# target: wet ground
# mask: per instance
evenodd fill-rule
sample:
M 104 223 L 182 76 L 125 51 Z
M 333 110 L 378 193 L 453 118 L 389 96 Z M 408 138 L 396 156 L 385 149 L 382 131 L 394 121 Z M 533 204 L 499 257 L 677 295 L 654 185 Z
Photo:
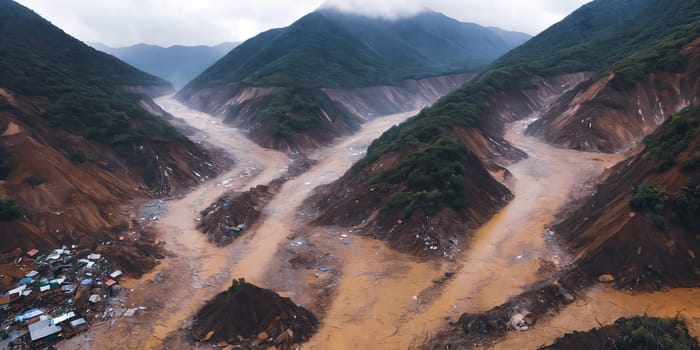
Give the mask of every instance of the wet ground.
M 286 182 L 265 209 L 258 227 L 227 247 L 220 248 L 208 242 L 206 236 L 195 229 L 197 214 L 227 190 L 241 190 L 273 180 L 286 172 L 290 160 L 286 154 L 261 148 L 247 139 L 241 131 L 221 124 L 216 118 L 188 109 L 170 97 L 157 100 L 164 109 L 196 129 L 193 140 L 223 148 L 236 162 L 233 170 L 200 186 L 182 198 L 165 201 L 165 210 L 154 223 L 171 254 L 149 275 L 122 284 L 133 290 L 125 303 L 128 307 L 147 306 L 134 317 L 119 317 L 94 327 L 87 333 L 61 344 L 61 348 L 134 349 L 188 348 L 186 333 L 189 317 L 209 299 L 229 285 L 231 279 L 241 277 L 264 288 L 270 288 L 323 315 L 321 330 L 302 349 L 405 349 L 416 346 L 464 312 L 480 312 L 501 304 L 509 297 L 520 293 L 525 285 L 538 280 L 542 261 L 559 264 L 568 258 L 544 246 L 546 239 L 557 235 L 546 228 L 570 198 L 580 196 L 592 189 L 590 180 L 624 157 L 554 148 L 522 134 L 529 120 L 514 123 L 508 128 L 506 139 L 529 154 L 529 159 L 506 166 L 513 175 L 508 184 L 516 198 L 484 226 L 472 234 L 467 247 L 454 261 L 417 262 L 411 257 L 388 249 L 384 243 L 335 228 L 308 227 L 298 207 L 315 187 L 335 180 L 364 155 L 366 147 L 386 129 L 406 119 L 411 113 L 382 117 L 365 124 L 360 132 L 308 155 L 319 162 L 308 171 Z M 685 301 L 697 298 L 695 290 L 675 290 L 670 293 L 630 296 L 616 290 L 595 287 L 553 319 L 538 324 L 528 332 L 510 334 L 497 348 L 536 348 L 573 329 L 586 330 L 597 325 L 597 321 L 608 323 L 619 317 L 642 314 L 648 305 L 649 315 L 672 315 L 677 311 L 700 316 L 699 306 Z M 320 269 L 293 268 L 288 260 L 296 254 L 308 254 Z M 436 284 L 446 271 L 455 273 L 451 279 Z M 698 325 L 689 323 L 689 328 L 697 336 Z M 663 304 L 670 296 L 677 305 Z M 327 304 L 317 304 L 323 294 Z

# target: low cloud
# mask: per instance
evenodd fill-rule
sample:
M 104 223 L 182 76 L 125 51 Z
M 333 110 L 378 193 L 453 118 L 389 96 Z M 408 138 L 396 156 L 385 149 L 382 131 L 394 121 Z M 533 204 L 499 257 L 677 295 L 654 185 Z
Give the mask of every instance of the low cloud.
M 231 1 L 213 0 L 182 1 L 168 0 L 60 0 L 18 0 L 72 35 L 86 42 L 98 42 L 112 46 L 124 46 L 140 43 L 148 43 L 166 46 L 175 44 L 190 45 L 212 45 L 227 41 L 243 41 L 265 30 L 287 26 L 304 15 L 323 6 L 363 15 L 391 18 L 411 15 L 429 8 L 459 20 L 535 34 L 560 20 L 589 0 L 459 0 L 298 0 L 294 1 L 282 0 Z

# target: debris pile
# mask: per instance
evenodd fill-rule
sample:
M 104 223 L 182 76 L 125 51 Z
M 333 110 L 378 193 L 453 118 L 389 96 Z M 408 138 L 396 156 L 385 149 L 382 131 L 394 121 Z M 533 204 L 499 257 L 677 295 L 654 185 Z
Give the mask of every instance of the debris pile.
M 284 298 L 270 290 L 259 288 L 240 279 L 234 281 L 229 289 L 219 294 L 202 308 L 196 315 L 192 329 L 193 336 L 197 341 L 218 343 L 223 342 L 236 346 L 267 349 L 273 346 L 279 349 L 291 349 L 293 345 L 301 343 L 309 339 L 317 331 L 318 321 L 315 315 L 306 309 L 297 305 L 288 298 Z
M 213 204 L 201 212 L 201 217 L 197 226 L 198 229 L 208 235 L 209 240 L 220 245 L 227 245 L 240 236 L 245 229 L 250 227 L 255 224 L 260 217 L 264 206 L 274 197 L 274 190 L 271 186 L 259 185 L 246 192 L 231 192 L 226 194 L 221 197 Z
M 0 290 L 0 349 L 11 348 L 18 349 L 48 346 L 59 340 L 72 337 L 88 328 L 88 322 L 92 320 L 103 320 L 112 316 L 115 312 L 107 303 L 108 298 L 119 293 L 119 279 L 124 273 L 120 270 L 115 270 L 102 254 L 83 249 L 74 245 L 48 251 L 30 250 L 13 259 L 12 265 L 15 277 L 3 276 L 3 280 L 11 279 L 15 282 L 3 281 L 3 285 L 10 286 L 8 290 Z

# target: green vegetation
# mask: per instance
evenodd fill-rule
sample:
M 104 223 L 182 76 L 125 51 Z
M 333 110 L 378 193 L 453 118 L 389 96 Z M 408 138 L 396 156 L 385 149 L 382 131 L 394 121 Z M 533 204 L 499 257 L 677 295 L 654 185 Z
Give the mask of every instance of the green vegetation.
M 456 128 L 478 127 L 491 109 L 489 101 L 499 94 L 532 87 L 538 76 L 548 76 L 585 71 L 597 71 L 600 78 L 610 70 L 623 70 L 623 77 L 631 67 L 640 72 L 655 70 L 675 71 L 684 63 L 677 60 L 679 48 L 696 37 L 700 30 L 700 9 L 694 1 L 675 0 L 664 2 L 649 0 L 598 0 L 584 6 L 559 23 L 499 59 L 475 79 L 401 125 L 390 129 L 372 143 L 365 158 L 354 166 L 359 168 L 366 167 L 387 153 L 399 151 L 409 155 L 400 167 L 404 173 L 425 172 L 411 161 L 413 153 L 419 153 L 445 135 L 453 135 Z M 385 181 L 410 193 L 422 192 L 407 183 L 403 177 L 387 177 Z M 661 154 L 684 146 L 675 143 L 669 147 L 658 147 L 660 159 L 666 159 L 669 155 Z M 403 194 L 390 202 L 395 203 L 417 202 Z
M 20 211 L 16 204 L 15 200 L 10 198 L 0 198 L 0 221 L 6 221 L 13 220 L 19 217 Z
M 168 87 L 167 82 L 139 71 L 113 57 L 95 50 L 76 40 L 26 8 L 12 1 L 1 1 L 0 6 L 0 77 L 3 87 L 26 96 L 39 96 L 48 98 L 49 105 L 43 116 L 51 126 L 61 127 L 103 143 L 116 144 L 142 140 L 170 141 L 180 137 L 178 132 L 167 123 L 159 118 L 151 115 L 137 106 L 139 96 L 126 93 L 123 88 L 129 86 Z
M 682 168 L 682 170 L 687 171 L 691 171 L 700 169 L 700 150 L 696 151 L 689 156 L 687 160 L 683 163 Z
M 690 230 L 695 230 L 700 228 L 700 181 L 690 178 L 687 181 L 685 186 L 678 191 L 678 193 L 674 194 L 672 201 L 673 205 L 673 218 Z
M 629 320 L 618 320 L 621 332 L 614 341 L 615 349 L 654 350 L 660 349 L 671 350 L 685 350 L 694 349 L 693 344 L 696 344 L 690 336 L 684 321 L 681 319 L 675 319 L 671 320 L 656 318 L 645 317 Z
M 9 175 L 11 168 L 10 164 L 5 162 L 0 162 L 0 180 L 6 180 Z
M 691 108 L 683 111 L 675 116 L 657 132 L 647 137 L 644 141 L 648 151 L 655 161 L 655 169 L 660 172 L 670 169 L 675 163 L 676 157 L 688 147 L 689 143 L 695 137 L 700 119 L 700 108 Z M 694 162 L 691 158 L 689 161 Z
M 25 183 L 33 187 L 38 186 L 42 184 L 46 183 L 46 180 L 40 177 L 33 175 L 31 176 L 30 176 L 25 179 Z
M 205 86 L 234 82 L 258 86 L 284 86 L 345 88 L 392 84 L 405 80 L 472 71 L 487 64 L 527 39 L 527 35 L 461 23 L 437 13 L 425 13 L 415 17 L 391 21 L 344 14 L 330 10 L 320 10 L 307 15 L 288 27 L 264 32 L 240 45 L 190 83 L 186 88 L 195 89 Z
M 256 117 L 255 121 L 265 125 L 271 125 L 272 129 L 271 132 L 272 136 L 282 139 L 288 139 L 296 135 L 311 131 L 324 132 L 330 125 L 323 113 L 337 114 L 337 108 L 328 97 L 319 89 L 293 88 L 285 88 L 276 94 L 272 99 Z
M 79 151 L 70 151 L 66 156 L 69 160 L 75 163 L 83 163 L 87 161 L 87 156 L 83 153 Z
M 630 201 L 630 206 L 636 210 L 642 212 L 649 212 L 649 218 L 652 225 L 659 229 L 665 229 L 665 219 L 664 214 L 665 204 L 668 199 L 668 195 L 659 185 L 655 184 L 644 183 L 638 187 Z
M 388 170 L 378 175 L 373 182 L 395 182 L 405 183 L 406 191 L 396 193 L 389 200 L 385 210 L 393 211 L 399 208 L 403 208 L 403 212 L 406 217 L 410 216 L 415 210 L 421 209 L 428 214 L 432 214 L 440 208 L 446 206 L 456 209 L 463 209 L 466 204 L 464 189 L 465 164 L 468 163 L 469 150 L 461 143 L 448 138 L 443 137 L 413 153 L 409 157 L 400 167 Z
M 231 286 L 228 289 L 228 293 L 232 294 L 236 292 L 238 290 L 245 285 L 246 282 L 244 278 L 241 278 L 237 279 L 233 279 L 232 282 Z

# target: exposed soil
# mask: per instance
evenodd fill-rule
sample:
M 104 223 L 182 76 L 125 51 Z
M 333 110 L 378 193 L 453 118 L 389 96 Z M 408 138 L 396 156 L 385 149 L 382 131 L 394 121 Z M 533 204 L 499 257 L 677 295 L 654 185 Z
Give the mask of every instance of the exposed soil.
M 223 118 L 224 122 L 249 131 L 247 136 L 261 146 L 278 150 L 307 150 L 330 145 L 336 138 L 348 135 L 357 131 L 360 124 L 375 117 L 401 113 L 426 107 L 472 78 L 474 74 L 461 74 L 404 82 L 396 86 L 382 86 L 345 90 L 324 89 L 318 93 L 327 95 L 331 102 L 323 105 L 315 112 L 322 117 L 318 127 L 305 131 L 290 138 L 283 138 L 274 134 L 275 126 L 258 120 L 258 115 L 282 89 L 278 87 L 252 87 L 235 83 L 203 88 L 195 92 L 186 88 L 177 93 L 177 98 L 185 104 L 200 111 Z
M 0 157 L 11 169 L 8 178 L 0 182 L 0 197 L 14 198 L 21 212 L 20 218 L 10 221 L 3 221 L 0 233 L 0 253 L 19 247 L 25 251 L 34 248 L 47 249 L 74 244 L 87 249 L 98 249 L 112 258 L 125 272 L 137 277 L 154 266 L 157 258 L 161 257 L 151 235 L 132 223 L 132 207 L 155 196 L 176 193 L 194 185 L 218 171 L 218 166 L 210 154 L 185 139 L 175 142 L 146 142 L 122 146 L 132 148 L 133 157 L 118 152 L 111 146 L 99 143 L 48 125 L 41 116 L 47 102 L 41 98 L 21 96 L 0 88 Z M 151 159 L 158 175 L 147 185 L 142 177 L 143 169 L 139 161 Z M 148 111 L 160 116 L 164 113 L 145 96 L 140 105 Z M 38 184 L 26 181 L 31 177 L 39 179 Z M 119 242 L 114 244 L 104 245 L 108 242 Z
M 676 73 L 652 73 L 636 83 L 632 88 L 621 90 L 613 85 L 614 73 L 592 84 L 582 84 L 574 91 L 562 96 L 551 110 L 528 128 L 528 133 L 542 137 L 550 143 L 579 150 L 613 152 L 629 149 L 653 131 L 671 115 L 690 105 L 695 105 L 700 94 L 700 38 L 683 48 L 681 52 L 687 62 L 683 71 Z
M 193 337 L 199 341 L 217 343 L 224 342 L 249 349 L 266 349 L 273 345 L 280 349 L 291 349 L 294 345 L 308 340 L 318 327 L 318 320 L 313 313 L 295 304 L 288 298 L 284 298 L 268 289 L 262 289 L 244 281 L 235 280 L 229 290 L 219 293 L 214 299 L 210 301 L 195 315 L 192 330 Z
M 226 245 L 231 243 L 243 234 L 253 229 L 261 216 L 263 208 L 275 196 L 274 189 L 266 185 L 258 185 L 245 192 L 238 192 L 228 193 L 221 197 L 214 203 L 202 211 L 200 221 L 197 228 L 207 235 L 210 241 L 214 242 L 219 245 Z
M 145 306 L 147 311 L 138 313 L 135 317 L 118 317 L 111 322 L 95 326 L 84 336 L 59 344 L 64 348 L 140 348 L 155 349 L 200 346 L 193 343 L 186 330 L 192 323 L 192 315 L 219 292 L 227 288 L 232 278 L 243 276 L 252 283 L 270 288 L 317 313 L 319 301 L 329 301 L 332 281 L 318 277 L 318 284 L 305 279 L 315 279 L 313 270 L 293 269 L 286 262 L 295 258 L 297 253 L 304 256 L 296 260 L 299 266 L 315 261 L 321 264 L 336 259 L 331 253 L 325 255 L 309 245 L 297 246 L 293 238 L 296 233 L 303 231 L 302 218 L 298 217 L 297 207 L 315 186 L 334 180 L 362 155 L 368 144 L 384 130 L 408 117 L 410 113 L 380 118 L 367 124 L 360 132 L 329 148 L 310 153 L 309 157 L 320 161 L 307 171 L 295 170 L 296 161 L 281 153 L 263 149 L 243 137 L 240 131 L 223 125 L 210 116 L 195 112 L 170 99 L 161 99 L 157 102 L 169 112 L 199 130 L 192 137 L 199 142 L 210 142 L 229 151 L 237 166 L 231 171 L 201 185 L 186 196 L 164 202 L 166 210 L 150 224 L 160 232 L 158 238 L 171 253 L 154 271 L 137 280 L 126 280 L 122 282 L 130 292 L 124 303 L 129 307 Z M 243 191 L 259 184 L 268 184 L 281 177 L 285 180 L 274 199 L 266 205 L 255 229 L 225 249 L 214 246 L 196 227 L 198 214 L 223 194 L 230 191 Z M 280 247 L 299 248 L 295 254 L 280 253 Z

